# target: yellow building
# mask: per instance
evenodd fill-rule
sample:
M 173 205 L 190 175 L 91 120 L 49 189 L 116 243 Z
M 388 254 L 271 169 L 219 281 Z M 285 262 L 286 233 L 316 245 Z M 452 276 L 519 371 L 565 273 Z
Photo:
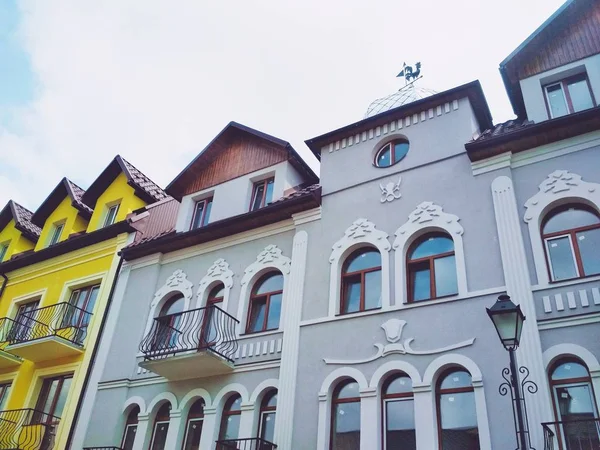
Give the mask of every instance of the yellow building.
M 116 156 L 86 192 L 64 177 L 34 214 L 11 200 L 0 213 L 0 449 L 61 450 L 67 448 L 71 432 L 103 322 L 120 262 L 119 251 L 134 234 L 136 222 L 135 210 L 167 197 L 163 191 L 123 158 Z

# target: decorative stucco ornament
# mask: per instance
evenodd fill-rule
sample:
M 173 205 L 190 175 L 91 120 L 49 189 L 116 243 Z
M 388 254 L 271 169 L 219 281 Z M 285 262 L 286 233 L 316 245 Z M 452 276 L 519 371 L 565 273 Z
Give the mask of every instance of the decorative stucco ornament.
M 399 242 L 403 240 L 402 236 L 412 234 L 425 226 L 438 227 L 446 230 L 450 233 L 462 236 L 464 230 L 459 223 L 459 219 L 456 215 L 445 213 L 441 207 L 430 201 L 420 203 L 415 210 L 409 214 L 408 221 L 399 228 L 395 233 L 397 238 L 394 243 L 394 249 L 399 248 Z
M 388 182 L 385 186 L 380 183 L 381 193 L 381 203 L 391 202 L 397 199 L 401 198 L 400 188 L 401 178 L 400 176 L 397 183 L 392 182 Z
M 166 281 L 166 285 L 170 287 L 174 287 L 183 284 L 186 279 L 186 274 L 181 269 L 177 269 Z
M 183 294 L 187 303 L 192 297 L 192 290 L 193 284 L 188 280 L 185 272 L 181 269 L 177 269 L 168 277 L 163 286 L 158 289 L 155 293 L 153 301 L 151 304 L 151 308 L 155 308 L 157 304 L 163 300 L 168 295 L 174 292 L 179 292 Z
M 342 254 L 345 250 L 358 242 L 369 243 L 375 246 L 381 251 L 389 251 L 391 247 L 388 240 L 388 234 L 375 228 L 375 224 L 364 218 L 359 218 L 352 223 L 345 231 L 343 237 L 332 246 L 332 252 L 329 259 L 330 263 L 332 263 L 341 257 Z
M 475 337 L 449 346 L 428 350 L 414 350 L 411 345 L 415 338 L 407 338 L 402 342 L 398 342 L 401 340 L 402 332 L 407 322 L 399 319 L 391 319 L 382 324 L 388 343 L 386 344 L 376 343 L 377 352 L 371 357 L 360 360 L 340 360 L 324 358 L 324 363 L 332 365 L 348 365 L 368 363 L 393 354 L 429 355 L 441 353 L 469 346 L 475 342 Z
M 257 256 L 256 261 L 246 268 L 241 282 L 242 286 L 248 283 L 256 273 L 266 268 L 276 268 L 282 272 L 282 274 L 286 275 L 290 273 L 291 260 L 287 257 L 283 255 L 282 250 L 275 245 L 269 245 Z

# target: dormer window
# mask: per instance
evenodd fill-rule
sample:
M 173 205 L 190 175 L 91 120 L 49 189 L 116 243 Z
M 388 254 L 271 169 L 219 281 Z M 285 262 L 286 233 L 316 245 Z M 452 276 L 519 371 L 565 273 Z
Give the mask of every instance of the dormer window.
M 103 227 L 106 227 L 111 225 L 115 223 L 119 208 L 120 204 L 118 203 L 108 207 L 105 218 Z
M 4 259 L 6 255 L 8 250 L 9 244 L 8 242 L 4 243 L 0 243 L 0 261 L 1 263 Z
M 405 139 L 397 139 L 390 142 L 388 142 L 377 151 L 374 163 L 375 167 L 382 168 L 389 167 L 394 165 L 401 161 L 407 155 L 409 148 L 409 142 Z
M 592 108 L 595 104 L 587 77 L 584 73 L 543 86 L 544 88 L 549 114 L 551 118 L 555 118 Z
M 266 206 L 272 202 L 274 182 L 274 178 L 270 178 L 254 183 L 251 203 L 250 206 L 250 211 L 254 211 Z
M 212 207 L 213 198 L 211 197 L 196 202 L 194 208 L 194 212 L 192 220 L 191 229 L 196 229 L 204 226 L 208 224 L 210 219 L 210 214 Z
M 64 223 L 58 223 L 54 224 L 52 229 L 51 231 L 50 238 L 47 246 L 51 246 L 57 244 L 59 241 L 65 224 Z

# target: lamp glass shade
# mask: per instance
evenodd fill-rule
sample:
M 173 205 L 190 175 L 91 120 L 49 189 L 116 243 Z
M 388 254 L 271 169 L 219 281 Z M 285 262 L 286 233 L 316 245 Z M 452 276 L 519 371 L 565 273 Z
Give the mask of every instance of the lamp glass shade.
M 525 318 L 519 306 L 514 304 L 508 296 L 502 294 L 492 308 L 487 308 L 487 312 L 495 327 L 499 337 L 502 343 L 506 349 L 513 349 L 518 347 Z

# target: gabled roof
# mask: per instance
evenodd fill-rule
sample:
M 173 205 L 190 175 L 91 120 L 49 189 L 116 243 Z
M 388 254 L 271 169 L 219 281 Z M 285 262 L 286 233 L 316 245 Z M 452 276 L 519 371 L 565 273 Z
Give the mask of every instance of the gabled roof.
M 306 177 L 308 183 L 314 183 L 318 182 L 318 177 L 310 167 L 292 146 L 286 141 L 233 121 L 230 121 L 213 139 L 173 180 L 165 189 L 167 193 L 177 199 L 181 199 L 181 192 L 189 171 L 193 171 L 198 172 L 208 165 L 212 160 L 212 154 L 219 151 L 216 144 L 221 141 L 226 139 L 232 132 L 240 132 L 245 133 L 275 145 L 287 151 L 290 161 L 295 168 Z
M 10 200 L 0 212 L 0 231 L 9 223 L 11 219 L 14 220 L 16 229 L 20 231 L 23 235 L 33 242 L 37 241 L 40 235 L 41 231 L 40 227 L 36 226 L 31 220 L 33 213 L 24 207 L 15 202 Z
M 50 215 L 59 205 L 67 195 L 70 198 L 72 206 L 77 209 L 79 214 L 87 220 L 91 219 L 92 209 L 83 203 L 81 199 L 85 191 L 74 183 L 65 177 L 57 185 L 49 195 L 36 210 L 31 219 L 34 224 L 42 228 L 45 222 Z
M 89 208 L 94 208 L 97 200 L 100 196 L 117 177 L 121 172 L 126 176 L 128 185 L 134 188 L 135 194 L 147 203 L 151 203 L 165 199 L 167 195 L 162 188 L 161 188 L 131 164 L 118 154 L 109 164 L 84 193 L 81 199 Z

